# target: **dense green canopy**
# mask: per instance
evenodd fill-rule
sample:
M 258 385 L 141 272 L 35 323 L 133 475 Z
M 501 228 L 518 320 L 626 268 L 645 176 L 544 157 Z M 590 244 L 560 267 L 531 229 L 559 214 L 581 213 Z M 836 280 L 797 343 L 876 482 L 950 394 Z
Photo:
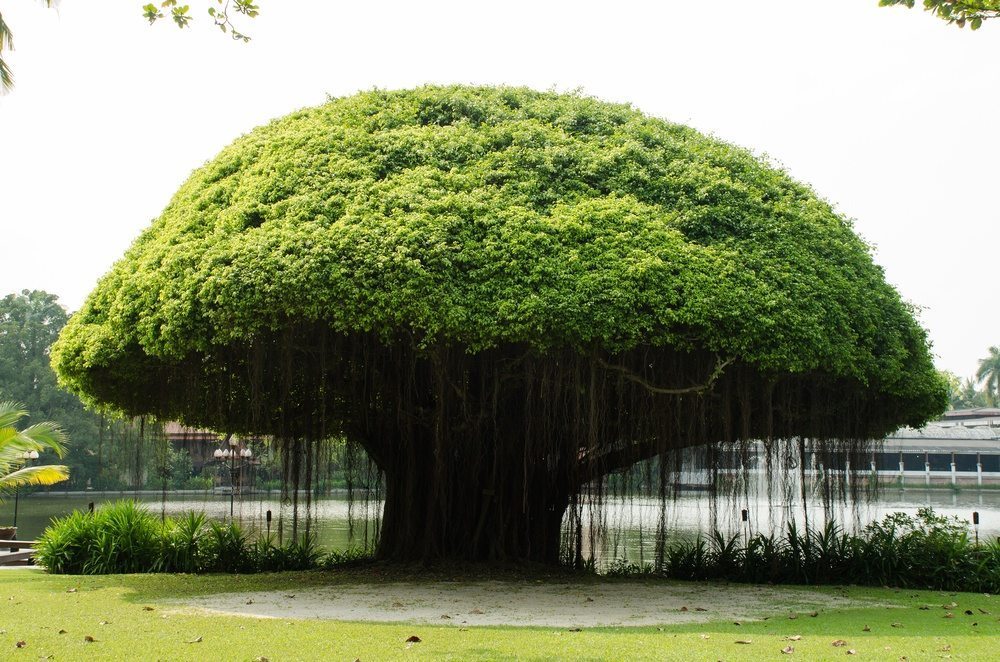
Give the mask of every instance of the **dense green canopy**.
M 240 138 L 188 179 L 162 214 L 101 281 L 54 348 L 54 363 L 65 384 L 87 397 L 132 413 L 154 413 L 207 424 L 223 423 L 169 387 L 179 372 L 199 371 L 199 384 L 231 385 L 244 377 L 214 361 L 222 348 L 315 323 L 341 334 L 373 334 L 390 344 L 403 333 L 420 348 L 443 343 L 474 353 L 507 344 L 525 345 L 543 354 L 556 349 L 614 354 L 643 346 L 705 352 L 775 375 L 807 375 L 856 384 L 862 394 L 889 404 L 894 424 L 918 424 L 943 408 L 944 388 L 932 367 L 924 332 L 847 221 L 807 188 L 746 151 L 624 106 L 575 95 L 541 93 L 522 88 L 426 87 L 417 90 L 363 93 L 291 114 Z

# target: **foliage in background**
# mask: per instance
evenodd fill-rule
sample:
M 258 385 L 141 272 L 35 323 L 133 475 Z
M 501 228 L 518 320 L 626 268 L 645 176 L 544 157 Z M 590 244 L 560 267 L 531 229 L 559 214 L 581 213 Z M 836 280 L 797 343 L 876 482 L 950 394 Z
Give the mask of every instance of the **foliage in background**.
M 988 407 L 997 407 L 1000 403 L 1000 348 L 992 345 L 988 350 L 988 355 L 980 360 L 976 374 L 963 380 L 953 373 L 945 370 L 939 371 L 940 376 L 947 383 L 950 409 L 958 409 Z
M 960 28 L 969 27 L 973 30 L 978 30 L 986 20 L 1000 17 L 1000 1 L 996 0 L 921 0 L 924 10 Z M 879 6 L 902 6 L 913 9 L 916 0 L 879 0 Z
M 660 567 L 621 560 L 610 566 L 609 575 L 662 575 L 670 578 L 695 580 L 716 579 L 742 582 L 788 584 L 851 584 L 994 593 L 1000 592 L 1000 539 L 977 544 L 970 539 L 968 521 L 936 515 L 931 508 L 919 509 L 915 517 L 902 513 L 892 513 L 866 527 L 858 534 L 847 533 L 836 524 L 829 523 L 821 529 L 807 528 L 801 532 L 793 523 L 783 534 L 757 533 L 747 538 L 738 534 L 728 537 L 718 532 L 706 539 L 702 537 L 669 546 Z
M 279 545 L 273 537 L 254 539 L 235 522 L 225 523 L 208 521 L 203 513 L 187 513 L 177 518 L 158 518 L 134 501 L 124 500 L 100 507 L 94 512 L 76 511 L 65 517 L 56 519 L 38 539 L 36 561 L 51 572 L 62 574 L 90 574 L 168 572 L 200 573 L 205 572 L 246 573 L 312 569 L 338 564 L 360 557 L 361 552 L 346 552 L 328 555 L 321 553 L 312 538 L 306 537 Z
M 979 361 L 979 365 L 975 377 L 977 381 L 983 384 L 985 394 L 989 403 L 993 406 L 997 406 L 1000 401 L 1000 348 L 992 345 L 989 349 L 989 355 Z
M 230 34 L 234 40 L 249 41 L 250 37 L 237 29 L 232 20 L 232 14 L 240 14 L 249 18 L 255 18 L 259 13 L 259 6 L 250 0 L 215 0 L 215 6 L 209 3 L 207 13 L 217 27 L 225 34 Z M 179 28 L 188 27 L 194 19 L 190 11 L 190 5 L 186 4 L 181 5 L 175 0 L 164 0 L 158 4 L 152 3 L 142 5 L 143 16 L 152 24 L 169 16 L 171 21 Z
M 64 459 L 70 475 L 66 488 L 118 489 L 142 487 L 145 480 L 157 488 L 155 456 L 152 448 L 140 449 L 138 445 L 152 446 L 154 434 L 147 440 L 140 440 L 138 426 L 131 421 L 109 419 L 86 409 L 77 396 L 59 387 L 50 364 L 50 347 L 68 320 L 68 313 L 59 303 L 56 295 L 39 290 L 25 290 L 0 298 L 0 396 L 23 404 L 34 420 L 55 421 L 73 443 Z M 48 450 L 38 461 L 42 464 L 53 462 L 55 454 Z
M 66 436 L 59 426 L 51 422 L 39 422 L 19 430 L 18 425 L 21 419 L 27 416 L 27 411 L 19 403 L 9 402 L 0 402 L 0 494 L 18 487 L 30 485 L 50 485 L 66 480 L 68 476 L 67 466 L 41 464 L 26 466 L 25 452 L 51 452 L 59 457 L 63 456 Z
M 240 14 L 248 18 L 255 18 L 259 13 L 259 6 L 250 0 L 205 0 L 209 5 L 207 13 L 214 23 L 223 33 L 231 35 L 233 39 L 248 42 L 251 38 L 238 29 L 232 21 L 232 14 Z M 177 0 L 163 0 L 158 4 L 147 4 L 142 7 L 143 16 L 151 24 L 166 17 L 162 10 L 166 10 L 175 24 L 180 28 L 187 27 L 193 19 L 188 4 L 179 5 Z M 13 33 L 0 12 L 0 95 L 13 88 L 14 82 L 13 75 L 4 58 L 5 51 L 13 51 Z M 58 3 L 54 0 L 41 0 L 46 7 L 51 7 Z

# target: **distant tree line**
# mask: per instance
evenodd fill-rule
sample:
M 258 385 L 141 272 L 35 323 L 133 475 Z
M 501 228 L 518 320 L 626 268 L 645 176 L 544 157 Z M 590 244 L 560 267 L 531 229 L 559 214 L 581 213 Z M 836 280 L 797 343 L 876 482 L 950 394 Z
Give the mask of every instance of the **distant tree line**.
M 989 355 L 979 361 L 979 366 L 975 375 L 964 379 L 950 371 L 940 371 L 948 384 L 951 409 L 957 409 L 1000 406 L 1000 347 L 993 346 L 988 349 Z
M 57 422 L 66 433 L 68 440 L 66 456 L 60 460 L 52 453 L 43 453 L 35 464 L 66 464 L 70 471 L 69 480 L 55 488 L 74 490 L 199 489 L 211 488 L 216 477 L 225 475 L 225 469 L 215 464 L 195 468 L 189 450 L 163 443 L 162 431 L 155 422 L 126 419 L 109 412 L 102 413 L 86 408 L 77 396 L 59 387 L 50 363 L 49 348 L 70 317 L 56 295 L 40 290 L 23 290 L 0 299 L 0 400 L 20 403 L 28 412 L 27 424 L 48 421 Z M 279 489 L 281 462 L 272 448 L 265 448 L 256 453 L 255 483 L 256 487 Z M 343 469 L 334 465 L 324 487 L 343 487 Z

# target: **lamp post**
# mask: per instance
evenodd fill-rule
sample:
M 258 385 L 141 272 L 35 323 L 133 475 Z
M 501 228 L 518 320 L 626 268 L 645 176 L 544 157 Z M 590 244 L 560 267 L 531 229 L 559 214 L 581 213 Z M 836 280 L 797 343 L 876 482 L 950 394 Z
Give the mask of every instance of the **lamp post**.
M 234 518 L 234 503 L 236 487 L 244 462 L 248 462 L 252 457 L 252 451 L 249 447 L 239 448 L 240 443 L 239 440 L 233 437 L 228 437 L 228 448 L 222 449 L 216 449 L 213 454 L 214 458 L 221 463 L 229 462 L 230 484 L 230 518 Z
M 21 454 L 21 458 L 24 460 L 25 466 L 29 465 L 32 460 L 38 459 L 39 455 L 38 450 L 31 450 L 29 451 L 25 451 Z M 17 524 L 17 520 L 19 497 L 19 486 L 15 484 L 15 500 L 13 518 L 13 525 L 16 529 Z

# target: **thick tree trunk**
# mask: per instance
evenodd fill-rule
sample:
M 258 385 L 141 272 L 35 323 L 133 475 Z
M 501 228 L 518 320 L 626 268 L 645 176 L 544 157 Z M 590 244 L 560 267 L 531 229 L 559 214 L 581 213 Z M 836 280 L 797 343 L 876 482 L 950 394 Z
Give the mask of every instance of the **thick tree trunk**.
M 527 561 L 551 564 L 559 564 L 562 522 L 569 498 L 568 482 L 539 468 L 547 464 L 543 461 L 526 462 L 523 458 L 513 462 L 509 458 L 495 457 L 487 462 L 481 457 L 463 459 L 461 451 L 452 450 L 448 458 L 437 457 L 432 449 L 424 447 L 422 452 L 410 452 L 406 462 L 386 468 L 386 494 L 382 527 L 377 554 L 379 558 L 392 561 L 429 562 L 452 560 L 473 561 Z

